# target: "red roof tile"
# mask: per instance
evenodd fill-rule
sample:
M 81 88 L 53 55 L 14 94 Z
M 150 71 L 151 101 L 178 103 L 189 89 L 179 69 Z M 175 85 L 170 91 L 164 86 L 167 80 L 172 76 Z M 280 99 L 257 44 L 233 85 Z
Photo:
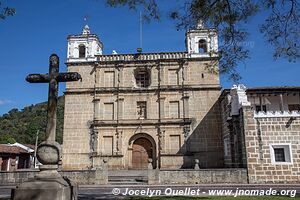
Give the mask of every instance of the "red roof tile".
M 15 146 L 11 146 L 3 144 L 0 144 L 0 153 L 4 153 L 17 154 L 24 154 L 22 153 L 30 154 L 27 151 L 19 147 Z

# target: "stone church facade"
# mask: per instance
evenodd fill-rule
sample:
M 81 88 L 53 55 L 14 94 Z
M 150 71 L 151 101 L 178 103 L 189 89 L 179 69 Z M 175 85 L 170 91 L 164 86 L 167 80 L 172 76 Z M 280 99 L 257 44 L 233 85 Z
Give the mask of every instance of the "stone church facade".
M 91 34 L 88 26 L 84 27 L 82 34 L 68 36 L 67 72 L 77 72 L 81 74 L 82 81 L 66 83 L 63 146 L 63 169 L 90 169 L 100 166 L 104 159 L 108 161 L 109 169 L 147 169 L 149 162 L 154 168 L 167 169 L 194 168 L 195 158 L 199 160 L 200 168 L 218 168 L 223 167 L 223 150 L 221 128 L 221 115 L 218 101 L 220 94 L 220 84 L 218 72 L 218 59 L 217 55 L 218 45 L 216 29 L 205 29 L 201 23 L 196 28 L 186 33 L 186 52 L 118 54 L 102 55 L 103 45 L 97 35 Z
M 84 27 L 82 34 L 68 36 L 67 71 L 81 73 L 82 81 L 66 83 L 62 169 L 67 170 L 75 170 L 94 169 L 102 166 L 104 161 L 110 170 L 119 169 L 136 169 L 159 168 L 157 177 L 164 182 L 172 182 L 166 174 L 172 174 L 176 171 L 166 169 L 195 169 L 193 170 L 176 170 L 177 175 L 184 178 L 175 178 L 180 183 L 193 177 L 199 177 L 199 173 L 204 173 L 213 184 L 216 177 L 220 179 L 219 183 L 227 179 L 234 172 L 240 175 L 234 182 L 245 183 L 300 183 L 300 87 L 271 87 L 247 88 L 241 84 L 230 89 L 221 90 L 218 72 L 218 42 L 216 29 L 205 29 L 200 22 L 196 28 L 186 33 L 186 52 L 118 54 L 114 51 L 111 55 L 102 55 L 103 45 L 96 34 L 91 34 L 88 26 Z M 205 171 L 200 169 L 210 169 Z

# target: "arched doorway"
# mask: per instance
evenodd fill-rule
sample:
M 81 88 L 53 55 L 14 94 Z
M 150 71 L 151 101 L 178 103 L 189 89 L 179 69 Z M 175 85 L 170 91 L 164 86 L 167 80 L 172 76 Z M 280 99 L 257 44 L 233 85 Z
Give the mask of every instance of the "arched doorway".
M 141 137 L 140 137 L 133 142 L 132 147 L 132 169 L 147 169 L 148 167 L 148 160 L 149 158 L 153 159 L 154 153 L 153 145 L 152 144 L 147 138 Z

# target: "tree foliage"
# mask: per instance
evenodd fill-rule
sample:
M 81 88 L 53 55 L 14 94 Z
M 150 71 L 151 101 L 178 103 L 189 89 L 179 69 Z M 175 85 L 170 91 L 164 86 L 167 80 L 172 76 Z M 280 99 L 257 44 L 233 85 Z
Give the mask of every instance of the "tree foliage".
M 125 6 L 127 5 L 129 9 L 135 10 L 140 6 L 142 6 L 144 9 L 144 19 L 148 20 L 153 19 L 159 20 L 160 18 L 160 13 L 156 0 L 107 0 L 107 4 L 112 7 L 121 6 Z
M 20 111 L 17 109 L 11 109 L 8 113 L 3 115 L 0 119 L 0 143 L 14 143 L 13 141 L 25 144 L 35 144 L 36 133 L 39 129 L 39 143 L 45 139 L 45 134 L 47 122 L 47 102 L 46 102 L 26 107 Z M 56 138 L 59 143 L 62 143 L 63 126 L 64 108 L 64 97 L 59 97 L 58 103 L 57 116 L 57 131 Z
M 266 18 L 262 20 L 259 28 L 265 39 L 274 47 L 274 51 L 273 55 L 275 59 L 281 57 L 293 62 L 300 58 L 299 40 L 300 28 L 300 6 L 298 0 L 262 0 L 258 1 L 252 0 L 182 0 L 180 7 L 170 11 L 170 17 L 176 21 L 176 25 L 178 29 L 186 29 L 194 27 L 199 20 L 203 20 L 208 27 L 212 27 L 218 30 L 220 41 L 219 51 L 220 55 L 220 72 L 229 74 L 230 79 L 237 81 L 241 78 L 235 68 L 249 58 L 249 48 L 246 44 L 249 33 L 244 27 L 250 18 L 262 12 Z M 160 19 L 159 7 L 156 0 L 107 0 L 108 5 L 115 7 L 128 5 L 129 8 L 135 10 L 140 7 L 144 7 L 144 15 L 150 19 Z
M 1 0 L 0 3 L 0 20 L 4 20 L 5 18 L 9 16 L 13 16 L 16 12 L 15 8 L 4 6 L 3 7 Z
M 5 135 L 0 135 L 0 144 L 12 144 L 16 143 L 16 141 L 12 136 L 8 134 L 3 134 Z

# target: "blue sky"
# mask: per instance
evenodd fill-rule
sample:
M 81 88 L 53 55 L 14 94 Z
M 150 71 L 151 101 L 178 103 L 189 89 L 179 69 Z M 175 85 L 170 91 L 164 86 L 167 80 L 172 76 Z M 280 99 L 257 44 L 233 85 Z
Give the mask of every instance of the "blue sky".
M 61 60 L 60 71 L 67 71 L 64 62 L 66 61 L 67 39 L 68 34 L 80 34 L 84 24 L 83 17 L 89 15 L 88 23 L 92 32 L 99 36 L 104 45 L 104 54 L 111 54 L 113 49 L 120 53 L 133 53 L 139 45 L 139 12 L 129 11 L 126 7 L 118 8 L 110 8 L 104 4 L 105 0 L 42 0 L 6 0 L 2 3 L 8 6 L 15 7 L 17 11 L 16 15 L 0 22 L 0 68 L 1 72 L 0 85 L 0 115 L 14 108 L 20 108 L 47 100 L 48 84 L 30 84 L 25 81 L 26 75 L 30 73 L 46 73 L 48 69 L 48 58 L 52 52 L 58 54 Z M 272 56 L 272 48 L 264 40 L 258 31 L 258 24 L 263 22 L 264 16 L 260 15 L 252 19 L 245 27 L 249 30 L 251 35 L 246 43 L 251 51 L 251 58 L 238 68 L 243 78 L 240 82 L 249 87 L 260 86 L 300 85 L 298 79 L 300 71 L 299 61 L 295 63 L 290 63 L 285 60 L 274 60 Z M 168 11 L 173 5 L 167 4 L 172 0 L 161 0 L 162 21 L 143 24 L 143 52 L 185 51 L 185 30 L 177 31 L 174 22 L 165 17 Z M 230 88 L 233 83 L 227 80 L 227 76 L 221 75 L 221 83 L 223 88 Z M 60 84 L 60 95 L 64 90 L 64 84 Z

